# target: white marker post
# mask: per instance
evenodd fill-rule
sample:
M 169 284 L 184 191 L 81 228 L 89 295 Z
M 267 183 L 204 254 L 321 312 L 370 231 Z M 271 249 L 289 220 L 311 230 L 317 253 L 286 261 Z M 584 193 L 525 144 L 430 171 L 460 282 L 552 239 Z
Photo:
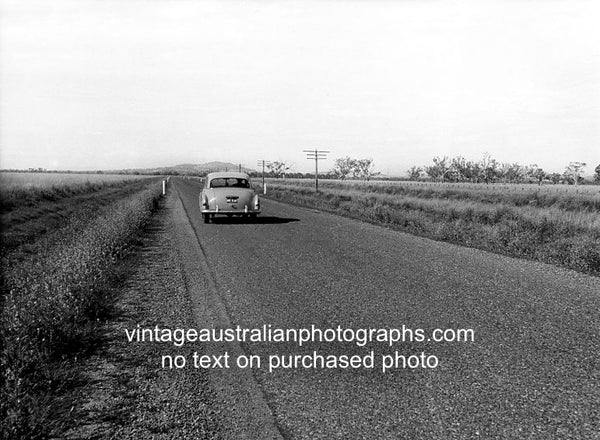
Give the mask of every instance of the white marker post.
M 263 195 L 266 195 L 267 191 L 267 185 L 266 183 L 262 184 L 264 185 L 263 188 Z
M 162 183 L 162 195 L 164 196 L 166 193 L 166 180 L 163 180 Z

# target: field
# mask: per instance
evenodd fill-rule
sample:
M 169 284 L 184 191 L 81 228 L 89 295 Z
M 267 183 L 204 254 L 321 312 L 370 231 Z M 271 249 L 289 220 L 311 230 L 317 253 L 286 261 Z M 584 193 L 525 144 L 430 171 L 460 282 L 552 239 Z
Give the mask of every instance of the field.
M 320 180 L 319 193 L 314 191 L 314 181 L 269 179 L 267 197 L 297 205 L 311 207 L 384 225 L 414 234 L 518 257 L 523 257 L 559 265 L 588 273 L 600 274 L 600 186 L 565 186 L 458 184 L 438 184 L 411 182 L 369 182 Z
M 153 177 L 151 176 L 143 176 L 96 174 L 56 173 L 30 173 L 0 172 L 0 208 L 3 212 L 9 209 L 25 205 L 32 205 L 42 200 L 54 201 L 64 197 L 96 191 L 100 189 L 112 186 L 117 186 Z
M 3 342 L 0 358 L 2 366 L 0 406 L 1 433 L 6 438 L 42 438 L 53 429 L 50 413 L 54 395 L 64 384 L 70 370 L 64 366 L 84 348 L 97 323 L 105 315 L 111 304 L 110 284 L 117 275 L 114 270 L 115 263 L 127 253 L 133 239 L 151 216 L 161 192 L 160 179 L 133 179 L 129 176 L 31 174 L 17 175 L 2 173 L 2 268 L 0 336 Z
M 464 191 L 488 193 L 511 194 L 519 193 L 526 194 L 577 194 L 595 196 L 600 200 L 600 185 L 568 185 L 558 184 L 554 185 L 546 184 L 542 185 L 532 184 L 496 183 L 491 184 L 471 183 L 446 183 L 414 181 L 403 181 L 373 180 L 369 181 L 351 180 L 340 181 L 342 180 L 319 179 L 319 189 L 330 188 L 338 188 L 347 189 L 351 188 L 363 190 L 370 189 L 374 191 L 401 192 L 403 187 L 406 190 L 413 190 L 419 188 L 440 192 L 451 190 L 456 191 Z M 279 179 L 267 178 L 266 182 L 274 184 L 281 184 L 314 188 L 314 179 Z M 259 180 L 255 178 L 255 183 Z
M 0 172 L 0 181 L 4 188 L 18 187 L 23 188 L 36 188 L 54 186 L 78 185 L 84 183 L 96 183 L 104 184 L 114 182 L 121 182 L 149 178 L 154 178 L 155 176 L 134 175 L 120 174 L 64 173 L 11 172 Z

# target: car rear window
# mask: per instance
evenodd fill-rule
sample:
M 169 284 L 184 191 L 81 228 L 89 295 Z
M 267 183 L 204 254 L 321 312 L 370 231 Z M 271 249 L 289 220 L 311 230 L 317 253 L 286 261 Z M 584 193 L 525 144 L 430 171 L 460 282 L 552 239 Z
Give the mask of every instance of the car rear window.
M 230 187 L 245 188 L 250 188 L 249 183 L 247 179 L 239 178 L 215 178 L 210 181 L 210 188 Z

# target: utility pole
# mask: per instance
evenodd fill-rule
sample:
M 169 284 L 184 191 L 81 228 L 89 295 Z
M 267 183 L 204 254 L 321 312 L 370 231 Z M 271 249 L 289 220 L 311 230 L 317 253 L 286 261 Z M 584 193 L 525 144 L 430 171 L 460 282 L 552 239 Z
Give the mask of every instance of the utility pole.
M 321 150 L 316 149 L 312 150 L 303 150 L 307 155 L 307 159 L 311 159 L 310 160 L 314 159 L 315 161 L 315 189 L 317 193 L 318 191 L 318 160 L 321 159 L 326 159 L 326 155 L 331 151 L 325 150 Z
M 257 164 L 259 167 L 262 166 L 262 178 L 263 194 L 266 193 L 265 180 L 265 166 L 271 164 L 271 162 L 263 159 L 258 161 Z

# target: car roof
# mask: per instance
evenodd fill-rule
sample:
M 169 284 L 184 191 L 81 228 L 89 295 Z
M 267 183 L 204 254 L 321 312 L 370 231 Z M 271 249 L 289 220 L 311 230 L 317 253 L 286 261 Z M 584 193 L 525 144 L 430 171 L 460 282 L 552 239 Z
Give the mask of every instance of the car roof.
M 212 179 L 219 178 L 233 178 L 244 179 L 249 180 L 249 177 L 247 173 L 235 172 L 212 172 L 214 173 L 209 173 L 207 176 L 207 181 L 211 181 Z

